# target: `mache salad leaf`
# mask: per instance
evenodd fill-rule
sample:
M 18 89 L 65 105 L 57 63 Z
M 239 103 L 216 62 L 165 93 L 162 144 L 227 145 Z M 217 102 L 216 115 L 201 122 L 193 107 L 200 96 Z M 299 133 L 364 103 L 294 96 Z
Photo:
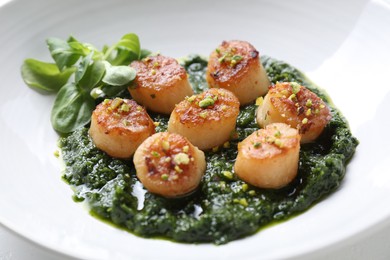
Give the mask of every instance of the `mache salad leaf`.
M 130 33 L 125 35 L 117 42 L 111 46 L 106 46 L 100 51 L 91 44 L 81 42 L 72 36 L 65 40 L 53 37 L 46 40 L 47 45 L 54 62 L 46 62 L 33 59 L 26 59 L 21 68 L 21 74 L 24 81 L 29 87 L 40 92 L 47 93 L 57 93 L 51 113 L 51 122 L 54 129 L 60 133 L 69 133 L 80 127 L 89 123 L 93 109 L 95 108 L 97 98 L 110 98 L 127 87 L 136 76 L 136 71 L 128 65 L 134 60 L 138 60 L 145 56 L 148 52 L 141 49 L 139 38 L 136 34 Z

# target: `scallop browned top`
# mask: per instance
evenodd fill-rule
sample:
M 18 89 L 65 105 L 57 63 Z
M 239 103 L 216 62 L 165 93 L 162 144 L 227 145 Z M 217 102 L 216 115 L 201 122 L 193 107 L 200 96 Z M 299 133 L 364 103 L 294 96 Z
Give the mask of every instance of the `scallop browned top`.
M 269 88 L 270 100 L 271 103 L 286 120 L 286 123 L 298 129 L 301 134 L 306 133 L 310 128 L 318 126 L 324 126 L 331 118 L 330 110 L 321 98 L 319 98 L 316 94 L 304 87 L 294 82 L 284 82 L 280 83 L 277 83 Z
M 259 53 L 249 42 L 243 41 L 234 40 L 232 41 L 223 41 L 221 45 L 212 52 L 209 59 L 208 72 L 213 79 L 218 83 L 218 86 L 223 87 L 230 84 L 231 82 L 238 81 L 247 74 L 249 69 L 253 68 L 252 64 L 259 63 Z
M 137 74 L 133 84 L 135 88 L 139 87 L 144 88 L 149 88 L 157 90 L 168 88 L 172 86 L 178 81 L 187 78 L 187 75 L 185 69 L 179 65 L 177 61 L 173 58 L 160 55 L 147 57 L 139 61 L 133 61 L 130 66 L 136 70 Z
M 238 117 L 239 109 L 240 104 L 236 96 L 232 92 L 228 91 L 229 90 L 213 88 L 199 94 L 188 97 L 177 105 L 174 110 L 174 111 L 179 117 L 180 122 L 185 125 L 195 125 L 209 121 L 219 121 L 224 118 Z
M 265 128 L 258 130 L 242 141 L 238 146 L 239 151 L 248 157 L 253 158 L 263 159 L 268 158 L 274 158 L 277 156 L 281 156 L 287 152 L 292 148 L 296 147 L 300 145 L 300 136 L 297 130 L 283 123 L 276 123 L 265 126 Z
M 97 106 L 92 115 L 95 116 L 98 124 L 106 129 L 104 134 L 115 133 L 122 135 L 129 135 L 133 133 L 137 133 L 145 131 L 145 129 L 154 128 L 153 120 L 149 116 L 143 107 L 137 104 L 134 100 L 116 98 L 111 100 L 107 99 L 105 100 Z
M 149 139 L 148 150 L 144 150 L 144 156 L 147 169 L 147 173 L 150 179 L 157 182 L 164 181 L 170 181 L 179 184 L 182 182 L 187 182 L 189 177 L 194 173 L 193 169 L 195 164 L 194 155 L 195 151 L 193 146 L 187 139 L 180 135 L 171 133 L 163 132 L 165 133 L 160 133 L 159 138 Z

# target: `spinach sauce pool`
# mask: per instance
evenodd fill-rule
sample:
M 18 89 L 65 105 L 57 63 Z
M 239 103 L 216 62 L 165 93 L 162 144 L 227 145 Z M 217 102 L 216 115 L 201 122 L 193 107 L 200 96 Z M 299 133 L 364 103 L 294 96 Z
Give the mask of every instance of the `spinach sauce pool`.
M 237 144 L 258 128 L 255 117 L 256 105 L 252 104 L 241 108 L 237 121 L 236 136 L 227 144 L 216 149 L 206 152 L 207 168 L 201 183 L 196 192 L 186 197 L 175 199 L 167 199 L 147 192 L 137 178 L 132 161 L 113 159 L 95 147 L 88 135 L 88 128 L 82 128 L 68 135 L 60 138 L 59 144 L 66 167 L 63 177 L 75 190 L 75 200 L 86 201 L 92 214 L 142 237 L 161 237 L 183 242 L 211 242 L 217 244 L 222 244 L 254 233 L 269 223 L 286 219 L 305 210 L 338 187 L 345 174 L 346 165 L 353 154 L 358 142 L 352 135 L 345 120 L 338 110 L 334 108 L 326 94 L 314 86 L 301 72 L 287 64 L 264 55 L 261 59 L 271 81 L 295 81 L 307 87 L 321 97 L 331 108 L 332 118 L 322 134 L 315 143 L 301 145 L 298 177 L 284 189 L 274 190 L 260 189 L 247 184 L 240 180 L 236 176 L 224 175 L 224 171 L 232 171 L 237 152 Z M 205 77 L 207 62 L 199 56 L 190 56 L 181 62 L 189 74 L 189 79 L 197 94 L 207 88 Z M 158 123 L 157 132 L 166 130 L 168 117 L 155 114 L 150 115 Z

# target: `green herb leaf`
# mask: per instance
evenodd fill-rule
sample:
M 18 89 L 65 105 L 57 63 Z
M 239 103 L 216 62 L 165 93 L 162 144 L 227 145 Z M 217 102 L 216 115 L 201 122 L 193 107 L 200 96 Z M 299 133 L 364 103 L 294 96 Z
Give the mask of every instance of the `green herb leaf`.
M 98 85 L 101 81 L 105 73 L 106 69 L 104 63 L 101 61 L 95 61 L 89 66 L 88 66 L 82 78 L 79 80 L 78 84 L 82 89 L 87 90 L 91 90 Z
M 75 83 L 77 84 L 83 77 L 91 63 L 92 59 L 93 53 L 90 53 L 88 56 L 84 57 L 78 65 L 77 69 L 75 73 Z
M 102 62 L 104 63 L 106 70 L 106 72 L 102 80 L 105 83 L 112 86 L 122 86 L 127 84 L 134 79 L 136 75 L 136 70 L 129 66 L 112 66 L 109 62 L 105 61 Z
M 33 59 L 26 59 L 23 64 L 21 68 L 21 74 L 24 81 L 28 86 L 32 88 L 37 90 L 41 90 L 49 92 L 57 92 L 68 80 L 75 70 L 75 67 L 68 68 L 60 72 L 56 64 L 43 62 Z
M 132 33 L 130 33 L 123 36 L 120 41 L 115 44 L 106 50 L 104 58 L 113 65 L 128 65 L 131 61 L 139 59 L 141 55 L 141 51 L 139 39 L 137 35 Z
M 51 121 L 53 128 L 59 132 L 63 133 L 67 133 L 71 132 L 84 125 L 90 122 L 91 115 L 95 105 L 93 98 L 87 93 L 82 92 L 74 83 L 68 83 L 61 88 L 58 93 L 55 100 L 51 113 Z
M 68 68 L 72 66 L 78 61 L 80 57 L 83 53 L 78 50 L 74 50 L 67 42 L 57 38 L 48 38 L 47 41 L 46 41 L 51 54 L 60 71 L 62 71 L 66 68 Z

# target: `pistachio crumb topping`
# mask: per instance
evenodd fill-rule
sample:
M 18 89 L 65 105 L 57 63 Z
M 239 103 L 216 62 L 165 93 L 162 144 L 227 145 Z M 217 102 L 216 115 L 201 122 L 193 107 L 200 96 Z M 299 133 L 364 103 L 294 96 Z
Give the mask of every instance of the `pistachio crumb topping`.
M 256 99 L 256 103 L 254 103 L 258 106 L 261 106 L 262 105 L 264 100 L 262 96 L 261 96 Z
M 283 146 L 283 144 L 281 140 L 279 139 L 275 139 L 274 142 L 274 144 L 280 148 L 284 147 Z
M 175 165 L 174 170 L 179 173 L 182 173 L 184 171 L 177 165 Z
M 261 143 L 259 142 L 255 142 L 254 144 L 253 142 L 253 147 L 256 149 L 261 147 Z
M 306 102 L 306 107 L 310 108 L 312 105 L 312 100 L 310 99 L 309 98 Z
M 181 164 L 185 165 L 189 164 L 190 160 L 189 156 L 187 155 L 189 154 L 183 153 L 179 153 L 175 155 L 173 160 L 176 165 L 180 165 Z
M 248 203 L 246 199 L 244 198 L 240 198 L 242 199 L 234 199 L 233 202 L 236 203 L 237 203 L 245 207 L 249 206 L 248 205 Z
M 163 140 L 161 145 L 162 145 L 163 150 L 167 151 L 168 149 L 169 151 L 170 146 L 169 142 L 165 140 Z
M 129 112 L 130 110 L 130 106 L 126 103 L 125 102 L 120 106 L 120 110 L 124 112 Z
M 167 157 L 163 160 L 166 162 L 170 162 L 171 161 L 171 157 Z
M 205 119 L 207 116 L 207 111 L 203 111 L 205 112 L 202 112 L 198 115 L 201 117 Z
M 152 151 L 151 154 L 152 156 L 157 158 L 161 156 L 160 155 L 157 151 Z
M 255 190 L 251 190 L 247 192 L 249 193 L 248 194 L 252 196 L 256 195 L 256 194 Z
M 196 95 L 192 95 L 192 96 L 186 98 L 186 100 L 190 102 L 191 103 L 196 99 Z
M 306 112 L 306 116 L 310 116 L 312 113 L 311 109 L 309 108 Z
M 206 108 L 206 107 L 214 105 L 215 101 L 214 99 L 210 97 L 207 97 L 205 98 L 199 102 L 199 106 L 202 108 Z
M 244 183 L 245 184 L 241 184 L 243 185 L 241 186 L 243 191 L 246 192 L 247 191 L 249 187 L 248 184 Z
M 281 133 L 278 129 L 277 132 L 273 135 L 278 138 L 281 137 L 282 134 Z
M 184 148 L 182 149 L 184 153 L 188 153 L 189 151 L 189 147 L 190 146 L 186 145 L 182 147 Z
M 302 121 L 302 124 L 307 124 L 308 123 L 308 119 L 306 118 L 305 117 Z
M 299 84 L 295 82 L 291 82 L 290 85 L 291 85 L 293 94 L 297 94 L 300 90 L 300 86 Z
M 230 180 L 233 179 L 233 173 L 229 171 L 224 171 L 222 172 L 223 176 Z
M 162 180 L 167 181 L 169 179 L 169 175 L 167 174 L 162 174 L 161 177 Z

